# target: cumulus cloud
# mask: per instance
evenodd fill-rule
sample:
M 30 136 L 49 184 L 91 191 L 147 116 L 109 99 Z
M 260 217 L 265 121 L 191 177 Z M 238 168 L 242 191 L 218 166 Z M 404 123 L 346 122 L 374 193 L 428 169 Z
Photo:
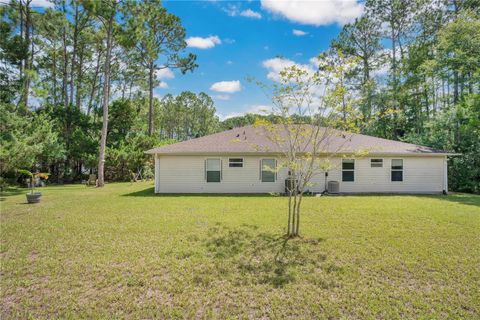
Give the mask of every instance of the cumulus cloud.
M 298 68 L 307 72 L 310 74 L 314 72 L 314 68 L 310 65 L 304 64 L 299 64 L 291 60 L 285 58 L 281 58 L 277 57 L 263 61 L 263 65 L 268 71 L 267 78 L 277 82 L 281 82 L 280 72 L 285 69 L 294 66 L 298 67 Z
M 164 69 L 160 69 L 156 70 L 155 74 L 156 78 L 160 80 L 167 79 L 171 79 L 175 78 L 175 76 L 173 72 L 170 68 L 162 68 Z
M 301 30 L 295 29 L 293 29 L 292 32 L 293 35 L 298 36 L 304 36 L 308 34 L 309 33 Z
M 221 44 L 221 39 L 217 36 L 210 36 L 205 38 L 199 37 L 190 37 L 186 39 L 187 45 L 192 48 L 207 49 L 213 48 L 216 44 Z
M 54 3 L 51 2 L 47 0 L 33 0 L 30 4 L 30 6 L 34 8 L 37 7 L 47 8 L 54 7 Z
M 236 80 L 232 81 L 223 81 L 217 82 L 211 85 L 210 90 L 218 92 L 227 93 L 232 93 L 237 92 L 241 90 L 241 85 L 239 80 Z
M 169 88 L 169 87 L 167 83 L 162 81 L 162 82 L 159 83 L 158 87 L 162 89 L 166 89 Z
M 240 16 L 256 19 L 261 19 L 262 17 L 262 15 L 258 12 L 254 11 L 250 9 L 248 9 L 240 12 Z
M 224 10 L 228 15 L 233 17 L 237 16 L 241 16 L 254 19 L 261 19 L 262 15 L 258 12 L 248 9 L 241 11 L 239 6 L 230 4 L 228 6 L 223 8 L 223 12 Z
M 273 112 L 273 107 L 269 105 L 255 104 L 253 105 L 247 106 L 242 112 L 236 111 L 230 112 L 226 114 L 221 113 L 217 113 L 217 115 L 221 121 L 225 120 L 230 118 L 243 116 L 246 114 L 254 114 L 267 115 Z
M 291 21 L 299 23 L 317 26 L 333 24 L 334 23 L 341 25 L 352 22 L 363 13 L 364 4 L 356 0 L 340 0 L 318 1 L 286 0 L 282 1 L 270 0 L 262 0 L 261 5 L 263 9 L 277 15 L 282 16 Z

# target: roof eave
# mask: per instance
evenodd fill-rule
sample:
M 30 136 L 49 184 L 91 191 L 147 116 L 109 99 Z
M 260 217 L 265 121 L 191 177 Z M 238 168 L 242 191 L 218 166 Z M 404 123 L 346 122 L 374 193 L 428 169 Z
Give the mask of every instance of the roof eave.
M 227 152 L 229 151 L 221 152 L 165 152 L 153 150 L 149 150 L 144 153 L 153 155 L 176 156 L 199 156 L 206 155 L 204 156 L 217 155 L 248 155 L 252 156 L 257 155 L 278 155 L 285 154 L 282 152 L 269 152 L 265 151 L 263 152 L 253 151 L 249 152 L 239 151 Z M 359 157 L 384 156 L 399 156 L 411 157 L 420 156 L 431 157 L 458 156 L 463 155 L 459 153 L 437 152 L 428 153 L 400 152 L 371 152 Z M 337 152 L 333 154 L 329 153 L 322 153 L 323 155 L 338 156 L 352 154 L 353 156 L 356 152 L 346 151 L 344 152 Z

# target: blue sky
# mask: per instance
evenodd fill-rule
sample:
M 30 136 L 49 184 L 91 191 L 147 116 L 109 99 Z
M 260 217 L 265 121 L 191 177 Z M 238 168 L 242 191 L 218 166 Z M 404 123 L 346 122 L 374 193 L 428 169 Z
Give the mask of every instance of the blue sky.
M 338 35 L 342 25 L 351 21 L 362 13 L 363 5 L 354 0 L 308 1 L 283 0 L 274 2 L 266 1 L 259 2 L 255 1 L 165 1 L 164 4 L 168 11 L 180 17 L 187 32 L 188 51 L 196 54 L 198 67 L 194 72 L 183 75 L 178 71 L 164 71 L 158 75 L 162 82 L 155 90 L 155 96 L 160 97 L 168 93 L 177 94 L 185 90 L 208 93 L 214 100 L 218 115 L 223 118 L 255 111 L 270 105 L 268 97 L 254 84 L 246 81 L 246 76 L 252 76 L 257 80 L 265 82 L 274 81 L 277 73 L 281 68 L 293 63 L 302 64 L 307 68 L 314 67 L 309 60 L 328 48 L 330 41 Z
M 199 67 L 192 72 L 185 75 L 176 70 L 164 69 L 157 73 L 157 77 L 161 82 L 154 90 L 154 95 L 159 98 L 169 93 L 176 95 L 183 91 L 206 92 L 214 99 L 218 115 L 221 119 L 250 112 L 256 112 L 266 109 L 271 105 L 267 96 L 254 84 L 246 81 L 247 76 L 259 81 L 266 82 L 275 81 L 280 70 L 295 63 L 305 69 L 315 69 L 311 59 L 327 49 L 332 39 L 336 37 L 344 24 L 352 22 L 363 13 L 363 0 L 285 0 L 231 1 L 212 0 L 198 1 L 164 0 L 164 5 L 168 11 L 180 17 L 187 33 L 188 52 L 196 53 Z M 32 0 L 31 6 L 39 8 L 53 7 L 51 0 Z M 160 57 L 158 64 L 162 64 Z

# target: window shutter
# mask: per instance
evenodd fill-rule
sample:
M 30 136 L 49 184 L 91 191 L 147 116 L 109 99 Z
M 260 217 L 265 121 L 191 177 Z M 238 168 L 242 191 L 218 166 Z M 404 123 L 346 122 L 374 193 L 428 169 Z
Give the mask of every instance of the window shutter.
M 260 159 L 259 162 L 259 179 L 261 182 L 262 178 L 262 159 Z
M 204 180 L 207 181 L 207 161 L 205 158 L 204 163 Z
M 223 161 L 221 158 L 220 163 L 220 180 L 223 180 Z
M 275 172 L 275 182 L 277 179 L 277 161 L 275 158 L 274 162 L 275 168 L 274 166 Z

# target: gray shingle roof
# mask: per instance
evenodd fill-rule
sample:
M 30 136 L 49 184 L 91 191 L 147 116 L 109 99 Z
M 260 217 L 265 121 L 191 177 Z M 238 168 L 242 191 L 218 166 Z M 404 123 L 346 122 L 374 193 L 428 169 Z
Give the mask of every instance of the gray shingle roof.
M 153 154 L 227 154 L 280 153 L 284 152 L 284 145 L 273 142 L 270 138 L 271 134 L 263 127 L 246 126 L 222 132 L 173 144 L 156 148 L 146 151 L 146 153 Z M 367 151 L 369 155 L 380 154 L 417 155 L 443 155 L 450 154 L 446 151 L 423 146 L 358 134 L 350 133 L 328 129 L 328 137 L 322 144 L 320 148 L 323 153 L 341 152 L 342 153 L 355 153 L 362 150 Z M 281 125 L 277 125 L 277 132 L 285 131 Z M 323 132 L 327 129 L 322 128 Z

